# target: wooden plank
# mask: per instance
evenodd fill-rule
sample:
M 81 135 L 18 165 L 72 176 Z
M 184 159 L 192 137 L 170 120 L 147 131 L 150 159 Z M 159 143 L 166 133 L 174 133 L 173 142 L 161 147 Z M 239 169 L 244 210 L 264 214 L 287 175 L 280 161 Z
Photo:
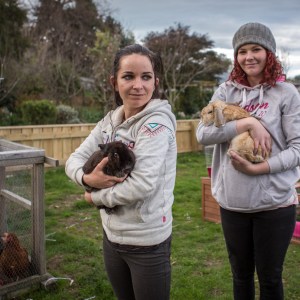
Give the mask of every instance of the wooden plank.
M 32 227 L 33 249 L 33 253 L 32 258 L 39 274 L 45 274 L 46 272 L 45 242 L 44 216 L 44 164 L 35 164 L 33 167 L 32 190 L 33 192 L 32 211 L 31 209 L 33 222 Z
M 42 150 L 40 149 L 34 149 L 31 147 L 14 142 L 13 141 L 1 138 L 0 139 L 0 154 L 3 148 L 6 151 L 13 151 L 26 150 L 30 151 L 37 150 Z
M 205 218 L 206 221 L 215 222 L 213 223 L 218 223 L 219 225 L 220 221 L 220 220 L 219 216 L 215 215 L 206 215 Z
M 210 214 L 219 215 L 219 207 L 210 207 L 206 206 L 205 211 L 206 214 Z
M 34 150 L 36 149 L 29 150 L 25 150 L 19 149 L 21 150 L 16 150 L 0 152 L 0 160 L 14 159 L 33 158 L 43 156 L 45 155 L 45 151 L 43 150 Z
M 30 165 L 36 163 L 44 163 L 45 159 L 44 156 L 39 156 L 41 157 L 36 157 L 30 158 L 32 157 L 26 158 L 10 159 L 4 160 L 0 160 L 0 166 L 15 166 Z
M 42 274 L 41 276 L 37 275 L 34 275 L 8 284 L 1 286 L 0 291 L 0 296 L 5 296 L 4 300 L 5 299 L 15 299 L 15 298 L 21 290 L 26 288 L 27 287 L 33 288 L 32 287 L 33 285 L 38 284 L 52 277 L 50 274 L 46 273 L 47 274 Z
M 221 220 L 220 215 L 220 209 L 218 204 L 211 194 L 211 181 L 209 177 L 203 177 L 202 179 L 201 177 L 202 191 L 202 216 L 203 220 L 212 221 L 210 222 L 220 223 Z
M 300 238 L 293 237 L 291 241 L 292 243 L 296 244 L 300 244 Z
M 92 129 L 97 125 L 95 124 L 88 123 L 86 124 L 68 124 L 25 126 L 20 126 L 0 127 L 0 136 L 8 140 L 13 141 L 26 146 L 39 148 L 45 150 L 45 155 L 49 157 L 53 157 L 58 160 L 60 164 L 64 164 L 73 151 L 77 148 L 90 133 Z M 198 143 L 196 139 L 196 129 L 199 122 L 199 118 L 194 120 L 178 120 L 176 133 L 177 143 L 177 149 L 178 153 L 201 151 L 203 146 Z M 6 148 L 2 150 L 7 150 L 10 148 Z
M 31 202 L 28 200 L 14 193 L 9 191 L 10 190 L 2 189 L 0 192 L 2 197 L 4 198 L 15 203 L 16 203 L 25 208 L 31 210 Z
M 59 160 L 49 157 L 45 157 L 45 163 L 52 166 L 57 167 L 59 166 Z
M 205 205 L 205 210 L 210 210 L 208 209 L 217 210 L 219 209 L 219 205 L 216 203 L 211 203 L 213 202 L 209 203 L 208 203 L 205 201 L 204 207 Z
M 58 134 L 46 132 L 44 133 L 36 133 L 36 132 L 29 135 L 25 135 L 15 134 L 3 135 L 4 138 L 15 141 L 34 141 L 48 140 L 59 139 L 63 139 L 67 138 L 67 139 L 75 137 L 85 137 L 90 131 L 86 130 L 88 131 L 80 131 L 69 133 L 64 133 Z
M 1 193 L 0 196 L 0 233 L 7 232 L 7 224 L 6 219 L 7 221 L 6 210 L 6 202 Z M 4 188 L 5 180 L 5 167 L 1 166 L 0 167 L 0 189 L 2 189 Z

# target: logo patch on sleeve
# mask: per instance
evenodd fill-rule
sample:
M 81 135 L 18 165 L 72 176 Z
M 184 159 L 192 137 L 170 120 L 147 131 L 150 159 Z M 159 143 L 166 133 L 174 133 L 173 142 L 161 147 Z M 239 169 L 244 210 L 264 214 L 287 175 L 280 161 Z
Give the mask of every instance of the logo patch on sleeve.
M 149 136 L 153 136 L 158 135 L 158 134 L 166 129 L 165 126 L 162 125 L 157 123 L 150 123 L 143 125 L 140 130 L 142 131 L 141 132 Z

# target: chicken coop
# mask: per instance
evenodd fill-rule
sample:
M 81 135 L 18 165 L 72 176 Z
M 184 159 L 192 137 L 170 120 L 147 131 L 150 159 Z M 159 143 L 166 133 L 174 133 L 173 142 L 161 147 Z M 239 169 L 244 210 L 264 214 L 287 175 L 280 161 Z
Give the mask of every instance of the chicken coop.
M 23 145 L 0 138 L 0 232 L 1 236 L 0 243 L 0 299 L 9 299 L 16 296 L 25 290 L 40 285 L 50 277 L 46 270 L 45 247 L 44 210 L 44 163 L 54 166 L 58 166 L 58 161 L 54 159 L 46 157 L 44 150 Z

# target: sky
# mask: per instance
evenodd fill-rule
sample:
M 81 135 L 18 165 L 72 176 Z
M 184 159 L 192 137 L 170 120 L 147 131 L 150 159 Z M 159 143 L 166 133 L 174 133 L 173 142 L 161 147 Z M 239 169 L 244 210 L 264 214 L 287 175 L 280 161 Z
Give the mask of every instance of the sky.
M 151 31 L 158 32 L 162 32 L 166 29 L 179 23 L 190 28 L 190 33 L 207 34 L 208 38 L 214 42 L 214 51 L 225 54 L 228 58 L 233 59 L 232 38 L 234 34 L 241 25 L 250 22 L 259 22 L 264 24 L 270 28 L 275 38 L 277 46 L 277 55 L 287 66 L 287 76 L 291 78 L 300 74 L 300 0 L 249 0 L 247 1 L 239 0 L 149 0 L 145 1 L 141 0 L 107 0 L 112 11 L 112 16 L 120 22 L 125 29 L 133 32 L 137 42 L 141 42 L 144 37 Z

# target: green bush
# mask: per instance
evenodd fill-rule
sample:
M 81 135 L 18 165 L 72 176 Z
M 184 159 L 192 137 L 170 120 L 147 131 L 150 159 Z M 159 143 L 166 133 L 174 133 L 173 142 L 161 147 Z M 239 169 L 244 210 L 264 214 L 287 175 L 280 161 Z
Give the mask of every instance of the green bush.
M 17 112 L 1 111 L 0 109 L 0 126 L 10 126 L 23 125 L 21 118 Z
M 81 107 L 79 110 L 80 121 L 81 120 L 85 123 L 96 123 L 102 119 L 104 115 L 103 109 L 99 108 Z
M 190 118 L 194 118 L 194 115 L 198 113 L 209 102 L 213 94 L 213 90 L 200 90 L 199 87 L 188 87 L 181 95 L 179 100 L 176 104 L 176 113 L 183 112 L 185 116 L 182 118 L 186 119 Z M 179 118 L 181 118 L 180 115 Z
M 80 120 L 78 116 L 79 115 L 78 111 L 71 107 L 67 105 L 62 104 L 57 106 L 57 116 L 56 123 L 59 124 L 73 124 L 80 123 Z
M 56 120 L 57 112 L 55 104 L 52 101 L 44 99 L 45 100 L 29 100 L 22 103 L 21 106 L 22 118 L 25 124 L 31 125 L 54 124 L 55 124 Z

